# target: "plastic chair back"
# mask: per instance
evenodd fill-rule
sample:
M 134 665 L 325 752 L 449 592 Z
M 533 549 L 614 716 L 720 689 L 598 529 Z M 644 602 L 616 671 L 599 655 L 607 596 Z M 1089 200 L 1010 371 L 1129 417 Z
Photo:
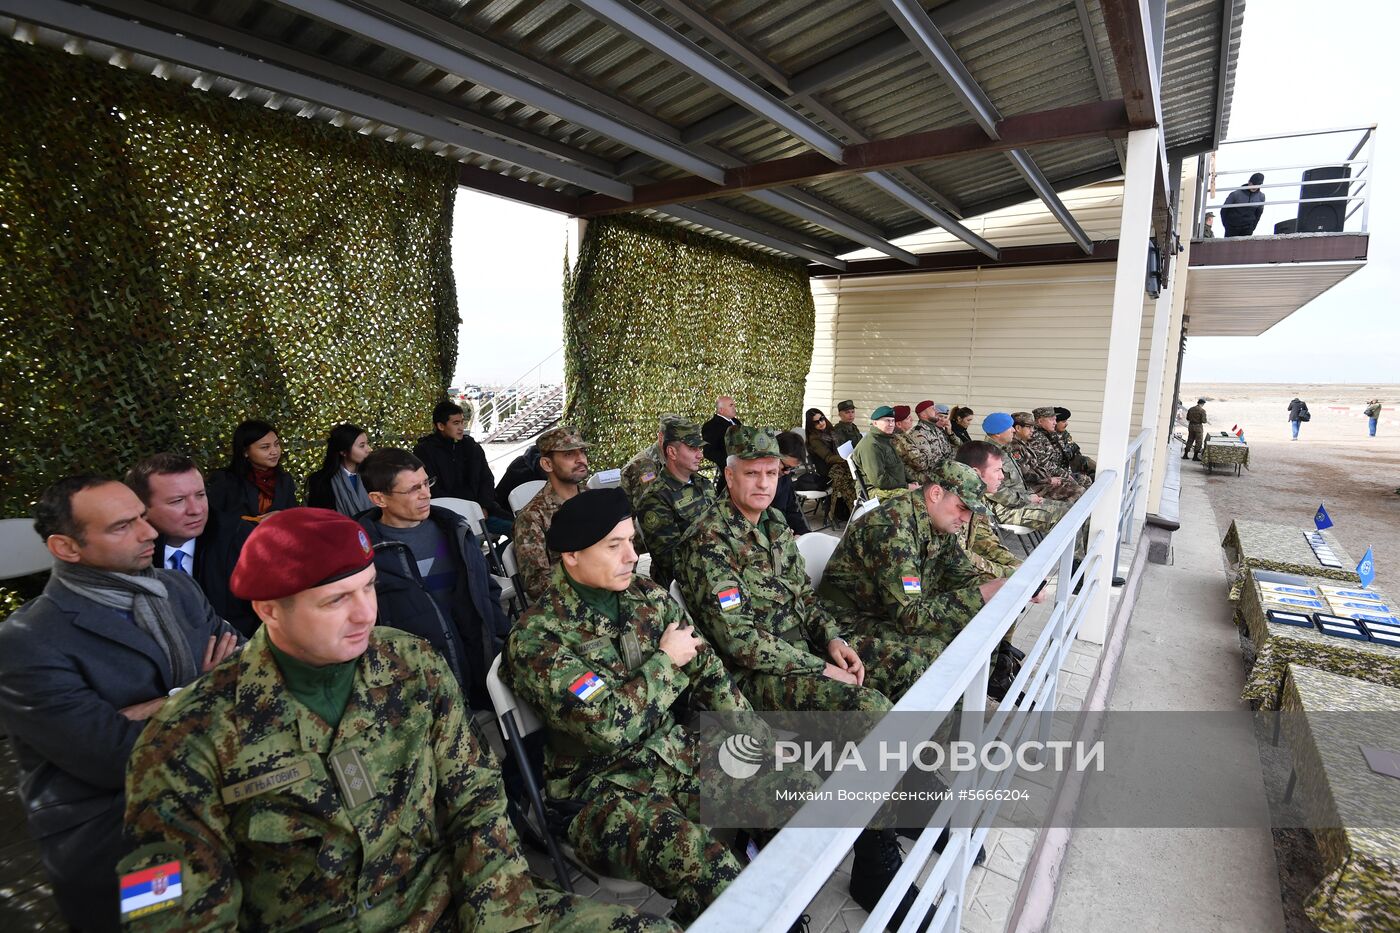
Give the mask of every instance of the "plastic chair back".
M 819 584 L 826 565 L 837 546 L 839 540 L 831 535 L 813 532 L 799 536 L 797 540 L 798 551 L 802 554 L 810 584 L 815 591 Z
M 517 513 L 526 506 L 548 482 L 544 480 L 531 480 L 518 486 L 509 493 L 508 500 L 511 511 Z
M 55 560 L 35 531 L 33 520 L 28 518 L 11 518 L 0 520 L 0 579 L 10 579 L 50 570 Z

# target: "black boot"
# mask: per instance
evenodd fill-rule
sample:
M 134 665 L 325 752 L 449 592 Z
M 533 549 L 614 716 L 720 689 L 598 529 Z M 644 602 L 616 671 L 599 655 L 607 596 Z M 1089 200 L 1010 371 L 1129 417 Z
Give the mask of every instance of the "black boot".
M 902 853 L 894 830 L 868 830 L 859 836 L 853 848 L 854 858 L 851 872 L 850 893 L 853 900 L 869 914 L 873 910 L 902 864 Z M 917 886 L 911 885 L 887 923 L 886 929 L 893 932 L 900 927 L 919 893 Z M 932 917 L 932 912 L 918 927 L 920 933 L 927 930 Z
M 1184 452 L 1181 458 L 1181 459 L 1185 460 L 1189 458 L 1189 452 Z
M 1200 462 L 1201 458 L 1199 454 L 1197 454 L 1191 459 L 1196 462 Z

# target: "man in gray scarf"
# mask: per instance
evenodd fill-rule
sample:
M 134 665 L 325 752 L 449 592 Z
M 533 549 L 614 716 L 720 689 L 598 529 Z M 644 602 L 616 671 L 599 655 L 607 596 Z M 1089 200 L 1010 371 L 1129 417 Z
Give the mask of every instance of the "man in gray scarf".
M 145 508 L 134 492 L 118 482 L 92 475 L 67 478 L 46 490 L 35 509 L 35 528 L 56 560 L 44 592 L 0 624 L 0 724 L 14 744 L 31 835 L 36 838 L 58 902 L 69 925 L 86 931 L 119 929 L 116 866 L 120 843 L 126 761 L 145 723 L 174 689 L 183 687 L 236 651 L 240 636 L 214 612 L 193 579 L 182 572 L 151 568 L 156 532 L 144 518 Z

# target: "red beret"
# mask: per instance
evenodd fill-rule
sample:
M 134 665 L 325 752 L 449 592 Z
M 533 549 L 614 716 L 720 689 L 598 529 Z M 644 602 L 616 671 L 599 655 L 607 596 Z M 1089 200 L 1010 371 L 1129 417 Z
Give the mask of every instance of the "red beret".
M 935 406 L 935 402 L 931 400 L 925 400 L 918 403 L 915 407 L 915 412 L 921 414 L 927 409 Z
M 276 600 L 353 575 L 368 567 L 373 562 L 373 553 L 367 534 L 356 521 L 329 509 L 299 507 L 276 512 L 261 521 L 247 539 L 230 579 L 230 588 L 234 596 L 246 600 Z
M 908 405 L 898 405 L 893 407 L 893 415 L 896 421 L 902 421 L 907 419 L 912 411 Z

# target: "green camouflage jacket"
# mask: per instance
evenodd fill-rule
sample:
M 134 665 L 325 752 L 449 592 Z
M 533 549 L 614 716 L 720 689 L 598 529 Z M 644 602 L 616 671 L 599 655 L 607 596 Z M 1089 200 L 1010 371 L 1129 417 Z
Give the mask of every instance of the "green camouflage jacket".
M 698 519 L 690 536 L 681 544 L 676 555 L 676 576 L 688 609 L 707 638 L 722 657 L 727 668 L 741 676 L 746 670 L 779 675 L 822 672 L 826 664 L 826 645 L 841 634 L 838 622 L 815 598 L 796 541 L 779 510 L 768 508 L 756 524 L 750 523 L 727 497 L 717 502 Z
M 545 759 L 548 796 L 552 798 L 582 800 L 609 785 L 644 793 L 658 765 L 665 763 L 685 775 L 695 774 L 697 748 L 678 721 L 677 699 L 689 688 L 691 708 L 719 711 L 750 709 L 713 650 L 702 650 L 685 668 L 677 668 L 658 646 L 662 634 L 669 623 L 690 624 L 687 616 L 667 593 L 650 581 L 636 576 L 622 595 L 619 624 L 586 605 L 565 578 L 563 565 L 557 565 L 544 596 L 515 623 L 506 647 L 505 676 L 515 693 L 535 710 L 548 729 Z
M 984 581 L 1010 576 L 1022 563 L 1001 541 L 991 519 L 974 513 L 958 539 L 971 564 L 984 575 Z M 995 508 L 994 503 L 987 499 L 988 508 Z
M 932 468 L 930 451 L 925 448 L 921 439 L 916 436 L 914 430 L 897 432 L 893 435 L 893 445 L 903 464 L 909 481 L 922 483 L 926 481 L 929 472 Z
M 955 450 L 951 436 L 932 422 L 926 421 L 919 421 L 910 432 L 915 435 L 918 441 L 928 452 L 929 471 L 944 461 L 954 456 Z
M 125 822 L 128 850 L 118 869 L 122 874 L 178 860 L 182 893 L 176 906 L 128 921 L 127 930 L 293 929 L 342 930 L 431 930 L 445 913 L 452 929 L 509 932 L 541 920 L 536 890 L 510 822 L 498 763 L 474 738 L 457 683 L 428 643 L 391 629 L 376 629 L 358 663 L 352 695 L 337 731 L 289 695 L 262 630 L 236 655 L 165 703 L 143 732 L 128 763 Z M 370 787 L 356 786 L 353 770 L 362 765 Z M 339 765 L 346 790 L 332 773 Z
M 854 422 L 844 422 L 839 420 L 831 423 L 832 433 L 835 439 L 834 449 L 838 448 L 849 440 L 853 446 L 859 443 L 862 437 L 862 433 L 858 425 Z
M 856 446 L 851 459 L 860 470 L 869 494 L 882 499 L 907 488 L 909 480 L 903 463 L 894 445 L 893 437 L 877 430 L 873 430 L 866 434 Z
M 1024 473 L 1044 481 L 1052 477 L 1061 477 L 1067 479 L 1075 479 L 1073 473 L 1066 464 L 1064 453 L 1056 439 L 1043 428 L 1036 426 L 1031 436 L 1027 441 L 1020 443 L 1013 442 L 1013 448 L 1019 447 L 1023 453 L 1022 467 Z
M 1003 481 L 997 492 L 987 497 L 989 501 L 1008 510 L 1022 508 L 1034 504 L 1018 456 L 1018 448 L 1014 441 L 1004 445 L 999 444 L 988 435 L 986 441 L 993 444 L 1003 453 L 1002 465 Z M 999 513 L 1001 509 L 993 509 Z
M 708 478 L 696 473 L 687 484 L 681 482 L 663 467 L 656 480 L 645 487 L 636 510 L 636 517 L 651 557 L 651 578 L 663 587 L 669 587 L 674 575 L 673 567 L 675 550 L 694 522 L 714 502 L 714 485 Z
M 984 604 L 978 588 L 985 580 L 968 559 L 954 535 L 937 534 L 932 528 L 920 489 L 899 492 L 850 525 L 826 567 L 817 594 L 834 612 L 853 611 L 865 616 L 866 634 L 889 636 L 891 629 L 906 635 L 938 639 L 946 645 Z
M 545 534 L 555 514 L 564 502 L 547 482 L 536 496 L 516 514 L 512 536 L 515 558 L 519 571 L 527 605 L 538 599 L 548 583 L 551 569 L 559 560 L 559 555 L 548 548 L 545 542 Z
M 642 495 L 646 487 L 657 478 L 662 470 L 663 459 L 657 444 L 653 443 L 639 452 L 624 466 L 620 475 L 620 486 L 626 494 L 634 510 L 638 507 Z

